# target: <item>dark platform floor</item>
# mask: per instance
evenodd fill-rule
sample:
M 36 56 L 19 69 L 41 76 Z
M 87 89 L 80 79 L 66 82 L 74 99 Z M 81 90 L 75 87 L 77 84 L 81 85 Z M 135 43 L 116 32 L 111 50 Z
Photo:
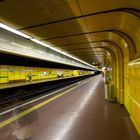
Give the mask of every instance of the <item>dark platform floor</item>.
M 35 118 L 34 121 L 36 123 L 32 124 L 33 128 L 32 140 L 140 140 L 140 138 L 137 133 L 133 125 L 130 120 L 127 112 L 123 106 L 122 108 L 119 104 L 111 103 L 107 102 L 104 98 L 104 84 L 102 79 L 100 75 L 90 80 L 71 91 L 63 96 L 48 104 L 36 110 L 31 118 Z M 1 128 L 0 135 L 0 140 L 12 140 L 12 135 L 13 125 L 9 124 L 7 127 Z

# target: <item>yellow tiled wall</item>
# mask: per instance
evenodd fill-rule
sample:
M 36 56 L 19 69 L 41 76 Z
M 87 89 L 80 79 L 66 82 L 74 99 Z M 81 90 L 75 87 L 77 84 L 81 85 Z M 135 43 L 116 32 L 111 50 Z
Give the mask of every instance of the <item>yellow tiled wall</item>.
M 0 83 L 7 83 L 8 81 L 8 71 L 6 71 L 7 67 L 8 66 L 0 66 L 1 71 L 0 72 Z
M 139 133 L 140 135 L 140 59 L 134 61 L 129 63 L 128 68 L 129 66 L 129 77 L 128 84 L 129 90 L 125 95 L 125 105 L 127 109 L 130 114 L 130 116 L 133 122 Z
M 62 77 L 68 77 L 81 75 L 85 74 L 89 74 L 92 72 L 88 71 L 78 70 L 73 70 L 57 69 L 36 67 L 14 66 L 8 65 L 0 65 L 0 83 L 16 82 L 29 80 L 28 75 L 30 72 L 32 75 L 32 80 L 46 79 L 53 78 L 57 78 L 58 76 L 58 71 L 61 71 L 62 73 Z

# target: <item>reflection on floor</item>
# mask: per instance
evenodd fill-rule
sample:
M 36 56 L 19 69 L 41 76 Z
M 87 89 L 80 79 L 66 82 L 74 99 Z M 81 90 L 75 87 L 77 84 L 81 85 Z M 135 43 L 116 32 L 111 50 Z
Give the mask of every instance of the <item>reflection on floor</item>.
M 16 114 L 21 113 L 24 117 L 21 118 L 0 129 L 0 140 L 14 140 L 16 136 L 20 139 L 26 138 L 30 138 L 30 140 L 140 140 L 140 138 L 137 133 L 134 127 L 129 118 L 128 114 L 125 109 L 118 104 L 111 103 L 107 102 L 104 98 L 104 84 L 102 79 L 100 75 L 93 78 L 59 98 L 43 106 L 29 114 L 24 116 L 27 111 L 32 105 L 16 110 L 1 117 L 1 121 L 8 119 L 11 115 L 18 118 L 20 116 Z M 40 102 L 45 102 L 43 98 Z M 39 102 L 35 103 L 39 105 Z

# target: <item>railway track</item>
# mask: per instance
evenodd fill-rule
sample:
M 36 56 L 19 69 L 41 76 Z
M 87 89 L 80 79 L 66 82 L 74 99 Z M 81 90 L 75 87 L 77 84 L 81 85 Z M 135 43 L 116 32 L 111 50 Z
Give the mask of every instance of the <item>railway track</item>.
M 57 80 L 45 82 L 43 83 L 39 83 L 28 85 L 16 87 L 0 90 L 0 112 L 1 112 L 7 108 L 11 106 L 13 106 L 17 104 L 17 101 L 22 100 L 23 102 L 36 97 L 37 98 L 39 96 L 49 94 L 51 92 L 59 89 L 69 85 L 93 76 L 94 75 L 90 75 L 86 76 L 76 77 L 70 78 Z

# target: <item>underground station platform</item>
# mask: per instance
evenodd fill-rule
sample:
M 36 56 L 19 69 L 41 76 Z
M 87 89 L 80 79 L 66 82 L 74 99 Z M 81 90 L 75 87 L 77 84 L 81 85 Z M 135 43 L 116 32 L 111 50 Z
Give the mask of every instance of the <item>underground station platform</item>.
M 11 140 L 15 138 L 15 135 L 22 138 L 24 133 L 28 136 L 31 135 L 30 139 L 35 140 L 95 140 L 101 140 L 105 139 L 112 140 L 139 140 L 140 138 L 137 133 L 135 128 L 130 119 L 128 113 L 125 108 L 121 106 L 117 103 L 108 102 L 105 98 L 104 89 L 104 83 L 103 79 L 101 75 L 96 76 L 92 77 L 86 79 L 81 82 L 76 83 L 68 87 L 62 91 L 56 91 L 47 96 L 31 102 L 15 109 L 4 113 L 1 117 L 0 122 L 1 120 L 0 127 L 1 127 L 0 138 L 3 140 Z M 24 125 L 20 129 L 20 125 Z
M 140 140 L 140 47 L 140 0 L 112 0 L 108 1 L 104 0 L 101 1 L 97 0 L 0 0 L 0 140 Z

